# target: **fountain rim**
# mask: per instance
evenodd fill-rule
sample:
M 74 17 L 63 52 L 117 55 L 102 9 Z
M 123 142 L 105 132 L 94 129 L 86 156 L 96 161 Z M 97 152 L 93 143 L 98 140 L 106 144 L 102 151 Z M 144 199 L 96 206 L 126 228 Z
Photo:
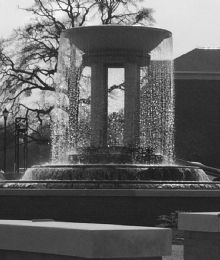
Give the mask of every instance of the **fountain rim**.
M 101 53 L 105 56 L 107 55 L 106 51 L 114 52 L 117 56 L 120 51 L 126 52 L 128 56 L 131 55 L 131 52 L 136 53 L 149 53 L 159 45 L 163 40 L 171 37 L 172 33 L 169 31 L 164 29 L 153 27 L 142 26 L 126 25 L 95 25 L 91 26 L 87 26 L 75 27 L 67 29 L 62 32 L 63 38 L 69 39 L 70 43 L 78 49 L 85 53 L 96 55 Z
M 77 30 L 85 30 L 98 29 L 103 28 L 103 30 L 109 30 L 113 28 L 123 29 L 126 28 L 132 30 L 136 30 L 141 29 L 139 30 L 144 30 L 149 31 L 147 30 L 158 32 L 163 32 L 167 34 L 167 37 L 165 38 L 168 38 L 172 36 L 172 32 L 166 29 L 155 27 L 145 26 L 141 25 L 135 26 L 137 25 L 123 25 L 112 24 L 108 25 L 97 25 L 79 26 L 63 30 L 64 35 L 68 34 L 70 32 Z
M 135 164 L 50 164 L 46 165 L 46 164 L 44 165 L 34 165 L 30 168 L 28 169 L 39 168 L 98 168 L 103 167 L 114 168 L 118 167 L 123 168 L 129 167 L 130 168 L 167 168 L 178 168 L 197 169 L 202 169 L 198 166 L 194 166 L 180 165 L 159 165 Z

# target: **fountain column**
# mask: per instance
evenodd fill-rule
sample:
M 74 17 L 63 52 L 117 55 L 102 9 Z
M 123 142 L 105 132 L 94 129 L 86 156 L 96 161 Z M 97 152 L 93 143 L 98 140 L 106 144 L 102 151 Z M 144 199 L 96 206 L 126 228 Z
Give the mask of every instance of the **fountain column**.
M 107 129 L 108 101 L 107 70 L 107 68 L 104 63 L 100 61 L 101 62 L 93 63 L 91 66 L 91 146 L 96 147 L 106 147 L 107 145 Z
M 140 69 L 137 63 L 126 63 L 125 66 L 125 99 L 124 118 L 125 122 L 124 131 L 124 145 L 127 146 L 134 147 L 138 146 L 139 142 L 139 134 L 140 102 Z

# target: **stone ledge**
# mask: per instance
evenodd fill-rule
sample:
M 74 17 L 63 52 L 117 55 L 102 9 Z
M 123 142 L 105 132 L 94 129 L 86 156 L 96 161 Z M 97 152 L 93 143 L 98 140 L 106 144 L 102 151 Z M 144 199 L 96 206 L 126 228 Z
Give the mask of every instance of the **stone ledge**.
M 184 213 L 179 213 L 178 220 L 178 228 L 181 230 L 190 231 L 209 232 L 220 232 L 220 212 L 196 212 L 190 213 L 192 212 Z
M 209 198 L 211 197 L 216 198 L 220 198 L 220 190 L 179 190 L 157 189 L 136 189 L 132 190 L 126 189 L 104 189 L 106 190 L 98 189 L 51 189 L 15 189 L 9 188 L 11 189 L 0 189 L 0 196 L 10 196 L 14 197 L 19 196 L 33 197 L 31 196 L 44 197 L 50 196 L 57 197 L 88 197 L 86 196 L 95 197 L 160 197 L 158 198 L 165 197 L 172 197 L 177 198 L 181 197 L 186 198 L 192 198 L 196 197 L 201 198 Z
M 64 222 L 44 221 L 34 222 L 30 221 L 6 220 L 0 220 L 0 251 L 16 251 L 33 253 L 69 256 L 84 258 L 144 258 L 155 258 L 171 254 L 171 229 L 146 227 L 114 225 L 98 224 L 76 223 Z

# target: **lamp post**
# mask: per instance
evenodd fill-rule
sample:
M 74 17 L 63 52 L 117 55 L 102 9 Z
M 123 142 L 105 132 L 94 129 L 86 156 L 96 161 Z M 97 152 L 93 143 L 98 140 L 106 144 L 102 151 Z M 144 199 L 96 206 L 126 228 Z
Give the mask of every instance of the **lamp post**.
M 20 137 L 23 137 L 24 145 L 24 163 L 23 168 L 26 169 L 27 167 L 27 141 L 28 123 L 28 118 L 18 117 L 16 118 L 15 119 L 15 173 L 19 174 L 20 162 L 19 158 L 20 158 L 19 154 L 20 150 L 19 145 L 20 147 L 20 141 L 19 143 Z
M 3 169 L 5 173 L 6 170 L 6 131 L 7 119 L 9 112 L 6 108 L 5 108 L 3 112 L 4 122 L 4 160 Z

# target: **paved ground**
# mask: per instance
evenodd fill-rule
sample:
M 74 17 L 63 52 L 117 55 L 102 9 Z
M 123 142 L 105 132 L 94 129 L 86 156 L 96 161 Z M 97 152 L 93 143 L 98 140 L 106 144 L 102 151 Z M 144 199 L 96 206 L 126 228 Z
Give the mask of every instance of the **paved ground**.
M 163 257 L 163 260 L 184 260 L 183 255 L 183 246 L 181 245 L 173 245 L 172 248 L 172 256 L 168 257 Z

